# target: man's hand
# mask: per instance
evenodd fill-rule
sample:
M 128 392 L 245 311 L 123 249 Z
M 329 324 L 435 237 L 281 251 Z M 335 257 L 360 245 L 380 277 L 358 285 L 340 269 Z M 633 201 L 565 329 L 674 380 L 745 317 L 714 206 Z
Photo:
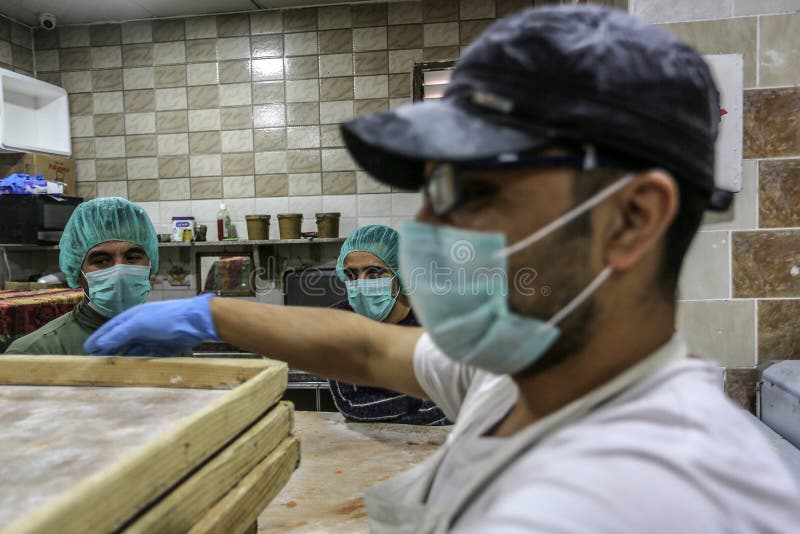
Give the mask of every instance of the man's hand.
M 192 347 L 205 340 L 220 340 L 212 316 L 208 301 L 215 296 L 208 294 L 192 298 L 142 304 L 126 311 L 113 318 L 96 331 L 84 344 L 84 348 L 90 355 L 107 355 L 122 354 L 132 356 L 151 354 L 157 356 L 167 356 L 179 354 L 184 350 Z

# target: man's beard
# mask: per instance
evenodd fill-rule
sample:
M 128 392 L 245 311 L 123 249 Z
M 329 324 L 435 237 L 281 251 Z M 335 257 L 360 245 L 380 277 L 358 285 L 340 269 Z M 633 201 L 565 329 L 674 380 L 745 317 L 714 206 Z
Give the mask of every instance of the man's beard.
M 539 293 L 533 298 L 532 305 L 522 313 L 546 322 L 565 307 L 589 285 L 596 274 L 588 272 L 590 240 L 569 225 L 553 236 L 553 244 L 546 249 L 554 251 L 534 260 L 536 264 L 542 266 L 552 265 L 558 268 L 542 271 L 546 274 L 539 283 Z M 555 327 L 560 329 L 560 335 L 549 349 L 531 365 L 514 374 L 519 377 L 530 376 L 561 363 L 584 349 L 592 336 L 597 316 L 597 307 L 595 297 L 591 296 Z M 545 296 L 540 293 L 543 286 L 551 287 L 551 295 Z

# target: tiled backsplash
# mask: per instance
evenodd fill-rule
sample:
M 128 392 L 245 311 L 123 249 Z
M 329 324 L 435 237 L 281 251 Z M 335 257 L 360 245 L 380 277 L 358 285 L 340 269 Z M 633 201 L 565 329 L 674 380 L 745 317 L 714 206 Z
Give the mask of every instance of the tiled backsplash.
M 420 203 L 419 195 L 390 190 L 360 171 L 344 149 L 337 124 L 358 115 L 385 110 L 410 101 L 412 67 L 415 61 L 457 58 L 461 49 L 495 18 L 532 4 L 532 0 L 427 0 L 423 2 L 381 2 L 60 28 L 53 32 L 34 31 L 37 76 L 69 90 L 74 157 L 77 161 L 78 192 L 85 197 L 120 195 L 145 206 L 160 231 L 166 231 L 173 215 L 193 215 L 199 223 L 211 225 L 224 198 L 240 234 L 245 233 L 244 216 L 253 213 L 272 213 L 271 237 L 277 237 L 276 212 L 303 212 L 305 231 L 315 230 L 315 212 L 340 210 L 342 236 L 363 224 L 377 223 L 395 225 L 413 215 Z
M 658 0 L 632 0 L 632 13 L 656 23 L 707 54 L 741 53 L 744 60 L 744 86 L 743 190 L 736 195 L 732 212 L 723 217 L 709 218 L 694 244 L 681 281 L 680 324 L 695 352 L 716 358 L 728 366 L 729 390 L 752 408 L 755 374 L 751 368 L 767 360 L 800 358 L 800 140 L 797 133 L 800 126 L 800 56 L 794 36 L 800 34 L 800 13 L 796 13 L 798 3 L 766 0 L 733 0 L 722 2 L 662 2 Z
M 30 28 L 15 21 L 6 18 L 0 15 L 0 68 L 4 68 L 32 76 L 34 72 L 33 50 L 32 35 Z

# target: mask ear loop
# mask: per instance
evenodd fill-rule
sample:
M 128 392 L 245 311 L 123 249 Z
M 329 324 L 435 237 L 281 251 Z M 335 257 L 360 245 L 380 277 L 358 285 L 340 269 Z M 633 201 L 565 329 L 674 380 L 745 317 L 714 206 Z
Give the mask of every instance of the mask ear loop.
M 627 174 L 617 181 L 607 187 L 599 193 L 573 208 L 527 237 L 494 253 L 495 257 L 504 257 L 509 256 L 526 248 L 547 235 L 599 204 L 631 182 L 635 178 L 635 174 Z
M 579 306 L 585 302 L 611 275 L 613 270 L 611 266 L 606 266 L 586 287 L 563 308 L 552 317 L 542 328 L 545 330 L 552 328 L 575 310 Z

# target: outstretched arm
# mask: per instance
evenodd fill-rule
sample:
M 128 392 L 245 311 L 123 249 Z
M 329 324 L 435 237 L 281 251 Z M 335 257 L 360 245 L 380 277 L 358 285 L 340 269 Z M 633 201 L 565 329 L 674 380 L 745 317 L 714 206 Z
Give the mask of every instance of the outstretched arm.
M 87 340 L 85 347 L 90 354 L 175 354 L 206 339 L 222 340 L 250 351 L 285 361 L 292 367 L 342 381 L 385 388 L 423 398 L 425 394 L 416 379 L 413 367 L 413 351 L 423 329 L 382 324 L 356 314 L 331 309 L 267 305 L 227 298 L 211 298 L 207 295 L 188 299 L 157 302 L 140 305 L 119 315 L 104 325 Z

